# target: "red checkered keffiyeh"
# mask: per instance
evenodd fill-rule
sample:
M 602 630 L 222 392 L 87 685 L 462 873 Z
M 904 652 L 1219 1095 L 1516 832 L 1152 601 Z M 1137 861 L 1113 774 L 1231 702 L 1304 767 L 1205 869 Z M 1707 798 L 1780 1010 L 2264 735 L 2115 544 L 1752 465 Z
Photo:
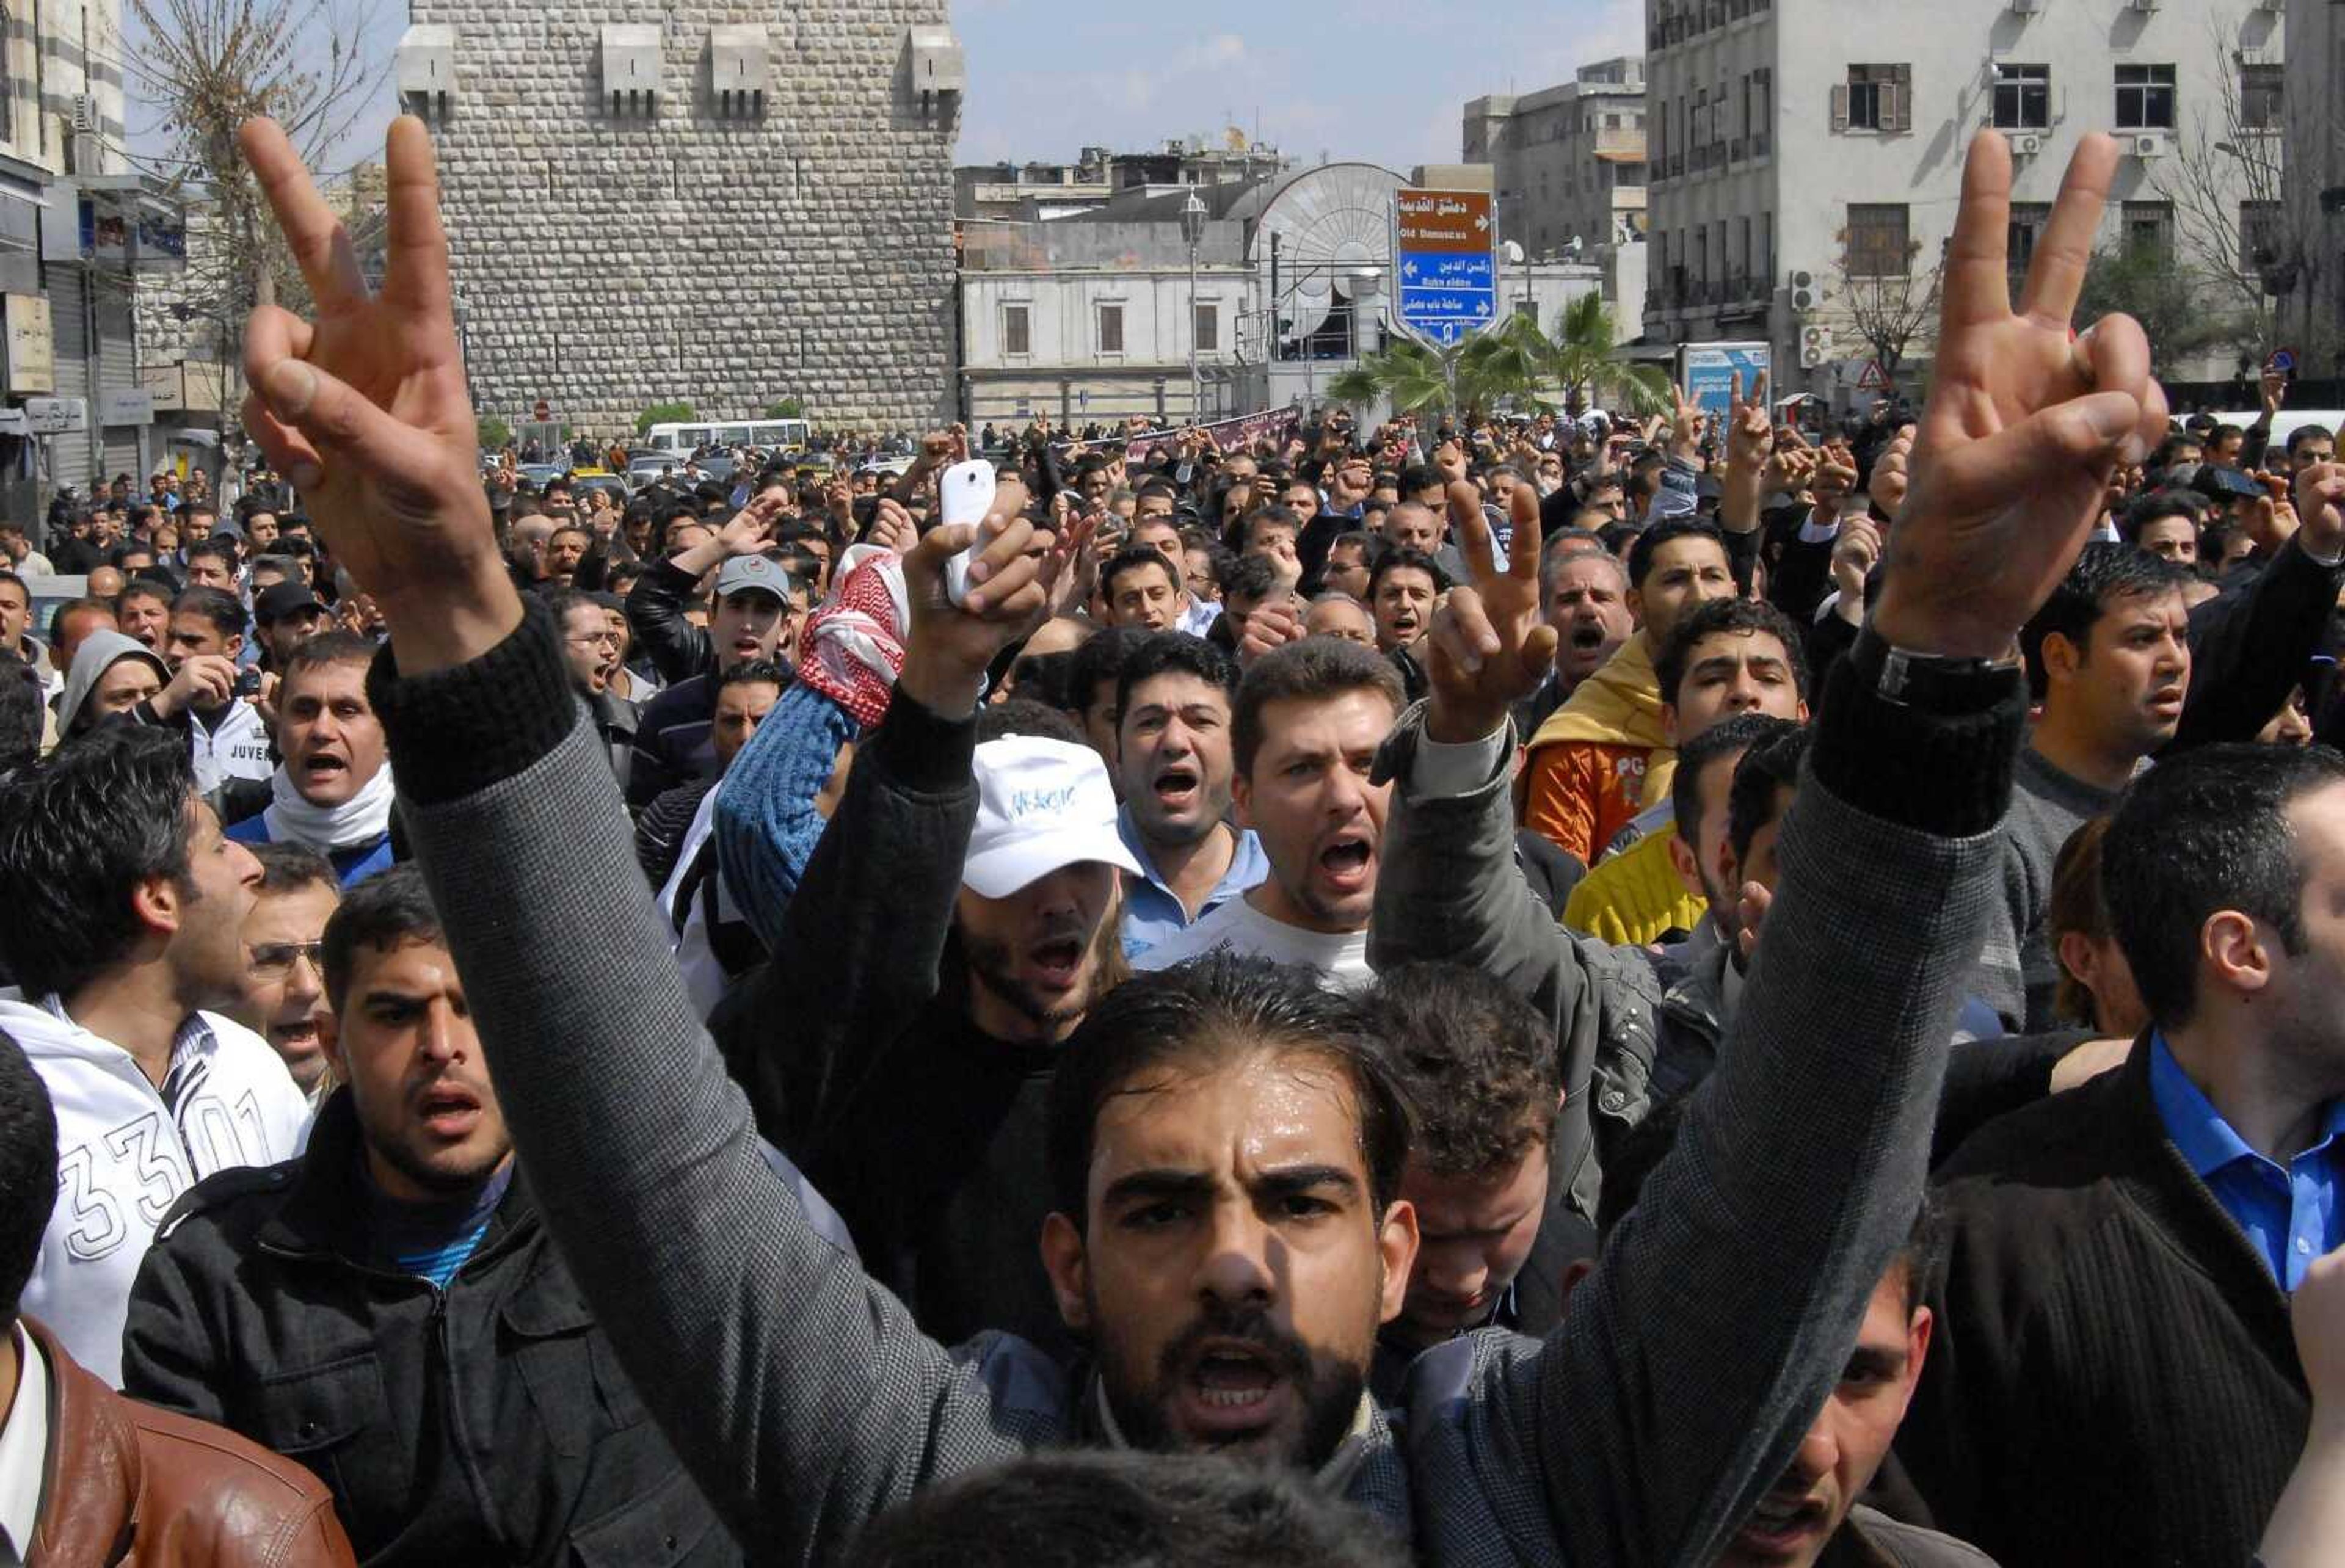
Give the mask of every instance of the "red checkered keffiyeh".
M 900 556 L 882 546 L 859 545 L 846 552 L 830 596 L 806 622 L 800 636 L 797 679 L 839 703 L 866 729 L 878 724 L 887 713 L 904 658 L 910 621 Z

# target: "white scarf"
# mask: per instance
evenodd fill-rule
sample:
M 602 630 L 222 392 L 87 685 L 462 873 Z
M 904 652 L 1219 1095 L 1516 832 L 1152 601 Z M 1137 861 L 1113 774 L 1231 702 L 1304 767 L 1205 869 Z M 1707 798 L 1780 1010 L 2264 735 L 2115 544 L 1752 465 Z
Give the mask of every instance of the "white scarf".
M 272 842 L 297 842 L 327 854 L 372 844 L 388 833 L 394 793 L 391 770 L 387 761 L 354 795 L 338 806 L 314 804 L 300 794 L 281 763 L 272 775 L 272 803 L 262 814 Z

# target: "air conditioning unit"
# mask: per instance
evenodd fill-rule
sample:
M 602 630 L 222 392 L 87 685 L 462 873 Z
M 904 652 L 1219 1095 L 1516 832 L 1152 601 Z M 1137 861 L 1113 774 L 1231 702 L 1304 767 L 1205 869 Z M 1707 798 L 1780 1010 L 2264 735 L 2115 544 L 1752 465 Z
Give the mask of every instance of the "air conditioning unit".
M 1833 356 L 1833 333 L 1828 326 L 1810 325 L 1802 328 L 1800 337 L 1800 362 L 1804 369 L 1819 369 L 1832 362 Z
M 2129 6 L 2134 9 L 2144 12 L 2154 12 L 2161 7 L 2162 0 L 2127 0 Z
M 2041 12 L 2043 5 L 2043 0 L 2009 0 L 2009 10 L 2020 14 L 2035 14 Z
M 2130 138 L 2128 149 L 2131 156 L 2139 159 L 2150 159 L 2164 157 L 2168 150 L 2168 139 L 2163 133 L 2135 133 Z
M 1804 314 L 1815 309 L 1820 301 L 1821 296 L 1813 273 L 1804 269 L 1796 269 L 1790 274 L 1789 286 L 1792 309 L 1796 312 Z

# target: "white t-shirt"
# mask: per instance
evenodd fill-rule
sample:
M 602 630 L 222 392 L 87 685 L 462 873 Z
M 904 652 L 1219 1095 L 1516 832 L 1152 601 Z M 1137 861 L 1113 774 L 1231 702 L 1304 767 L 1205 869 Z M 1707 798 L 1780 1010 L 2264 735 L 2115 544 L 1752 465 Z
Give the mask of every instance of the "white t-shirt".
M 1375 978 L 1365 958 L 1366 931 L 1330 935 L 1305 930 L 1274 919 L 1255 910 L 1248 895 L 1228 900 L 1190 926 L 1175 933 L 1131 960 L 1135 970 L 1156 971 L 1224 948 L 1240 955 L 1315 968 L 1335 987 L 1346 990 L 1363 987 Z

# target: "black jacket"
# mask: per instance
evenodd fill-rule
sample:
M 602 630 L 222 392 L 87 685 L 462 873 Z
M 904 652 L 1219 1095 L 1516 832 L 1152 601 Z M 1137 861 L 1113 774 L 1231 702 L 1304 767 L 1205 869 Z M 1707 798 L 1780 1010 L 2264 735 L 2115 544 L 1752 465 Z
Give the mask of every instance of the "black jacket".
M 713 779 L 720 774 L 712 735 L 716 693 L 714 676 L 694 676 L 665 689 L 640 709 L 624 783 L 629 810 L 640 813 L 668 790 L 697 779 Z
M 1939 1174 L 1951 1250 L 1932 1297 L 1939 1325 L 1896 1449 L 1938 1524 L 2012 1564 L 2104 1563 L 2179 1568 L 2248 1561 L 2303 1443 L 2310 1410 L 2284 1296 L 2265 1263 L 2167 1136 L 2150 1093 L 2147 1051 L 2139 1042 L 2124 1067 L 1987 1126 Z
M 524 1179 L 517 1171 L 478 1249 L 443 1291 L 427 1280 L 367 1263 L 359 1130 L 348 1095 L 338 1091 L 321 1109 L 305 1156 L 279 1166 L 227 1171 L 188 1191 L 164 1222 L 134 1287 L 125 1337 L 125 1390 L 139 1399 L 226 1426 L 310 1468 L 327 1483 L 359 1556 L 373 1564 L 537 1563 L 733 1564 L 742 1557 L 645 1411 L 540 1220 Z
M 798 1164 L 814 1186 L 838 1206 L 871 1276 L 896 1292 L 928 1333 L 949 1343 L 988 1329 L 1011 1331 L 1063 1358 L 1074 1350 L 1038 1255 L 1041 1221 L 1053 1207 L 1044 1160 L 1045 1101 L 1060 1047 L 996 1040 L 971 1022 L 950 924 L 976 814 L 975 717 L 941 718 L 899 693 L 881 727 L 866 737 L 843 794 L 791 899 L 770 962 L 741 982 L 716 1008 L 709 1025 L 766 1137 Z M 872 845 L 886 845 L 885 875 L 876 875 Z
M 711 633 L 686 619 L 685 607 L 698 592 L 698 579 L 661 559 L 648 561 L 627 597 L 625 611 L 636 647 L 648 656 L 663 681 L 672 686 L 695 676 L 714 676 L 718 666 Z

